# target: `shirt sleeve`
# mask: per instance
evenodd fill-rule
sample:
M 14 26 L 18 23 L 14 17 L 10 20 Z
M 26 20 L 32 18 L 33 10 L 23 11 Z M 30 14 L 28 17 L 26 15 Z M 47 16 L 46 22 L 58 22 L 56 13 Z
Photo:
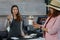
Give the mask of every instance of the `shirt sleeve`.
M 60 18 L 59 16 L 56 20 L 56 21 L 52 27 L 51 29 L 48 29 L 48 33 L 51 34 L 56 34 L 60 28 Z
M 8 20 L 5 20 L 4 26 L 7 27 L 8 25 Z

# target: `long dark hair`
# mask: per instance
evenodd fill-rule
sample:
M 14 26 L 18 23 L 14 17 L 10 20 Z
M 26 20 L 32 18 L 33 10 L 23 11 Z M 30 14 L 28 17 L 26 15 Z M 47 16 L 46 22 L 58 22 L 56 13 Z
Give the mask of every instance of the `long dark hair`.
M 57 10 L 52 8 L 54 12 L 53 13 L 52 15 L 49 9 L 48 16 L 57 17 L 59 14 L 60 16 L 60 11 Z
M 19 12 L 15 15 L 17 16 L 16 21 L 22 21 L 21 15 L 20 15 L 18 6 L 17 5 L 13 5 L 11 8 L 11 11 L 12 15 L 13 15 L 13 11 L 12 11 L 14 7 L 17 7 L 18 11 Z M 13 17 L 14 17 L 15 16 L 13 16 Z

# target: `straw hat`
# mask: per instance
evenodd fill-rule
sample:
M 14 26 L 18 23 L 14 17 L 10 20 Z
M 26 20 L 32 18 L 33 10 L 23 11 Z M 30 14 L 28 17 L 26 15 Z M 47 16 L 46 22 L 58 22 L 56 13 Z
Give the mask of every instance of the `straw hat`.
M 60 11 L 60 1 L 58 0 L 52 0 L 50 4 L 46 6 L 49 7 L 50 7 Z

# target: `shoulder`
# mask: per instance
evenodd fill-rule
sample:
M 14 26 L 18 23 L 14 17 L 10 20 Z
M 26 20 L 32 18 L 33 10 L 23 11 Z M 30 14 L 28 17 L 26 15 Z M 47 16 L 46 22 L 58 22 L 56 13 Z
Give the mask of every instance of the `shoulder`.
M 56 19 L 60 19 L 60 15 L 56 17 L 58 18 Z
M 56 17 L 56 21 L 60 23 L 60 15 Z

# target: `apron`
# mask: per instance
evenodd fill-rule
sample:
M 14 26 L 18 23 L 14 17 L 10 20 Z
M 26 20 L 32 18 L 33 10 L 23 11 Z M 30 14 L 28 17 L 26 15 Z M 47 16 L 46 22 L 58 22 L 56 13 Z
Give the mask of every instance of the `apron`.
M 16 21 L 17 20 L 13 19 L 11 24 L 10 25 L 10 35 L 9 33 L 10 37 L 21 37 L 21 33 L 20 26 L 21 23 Z

